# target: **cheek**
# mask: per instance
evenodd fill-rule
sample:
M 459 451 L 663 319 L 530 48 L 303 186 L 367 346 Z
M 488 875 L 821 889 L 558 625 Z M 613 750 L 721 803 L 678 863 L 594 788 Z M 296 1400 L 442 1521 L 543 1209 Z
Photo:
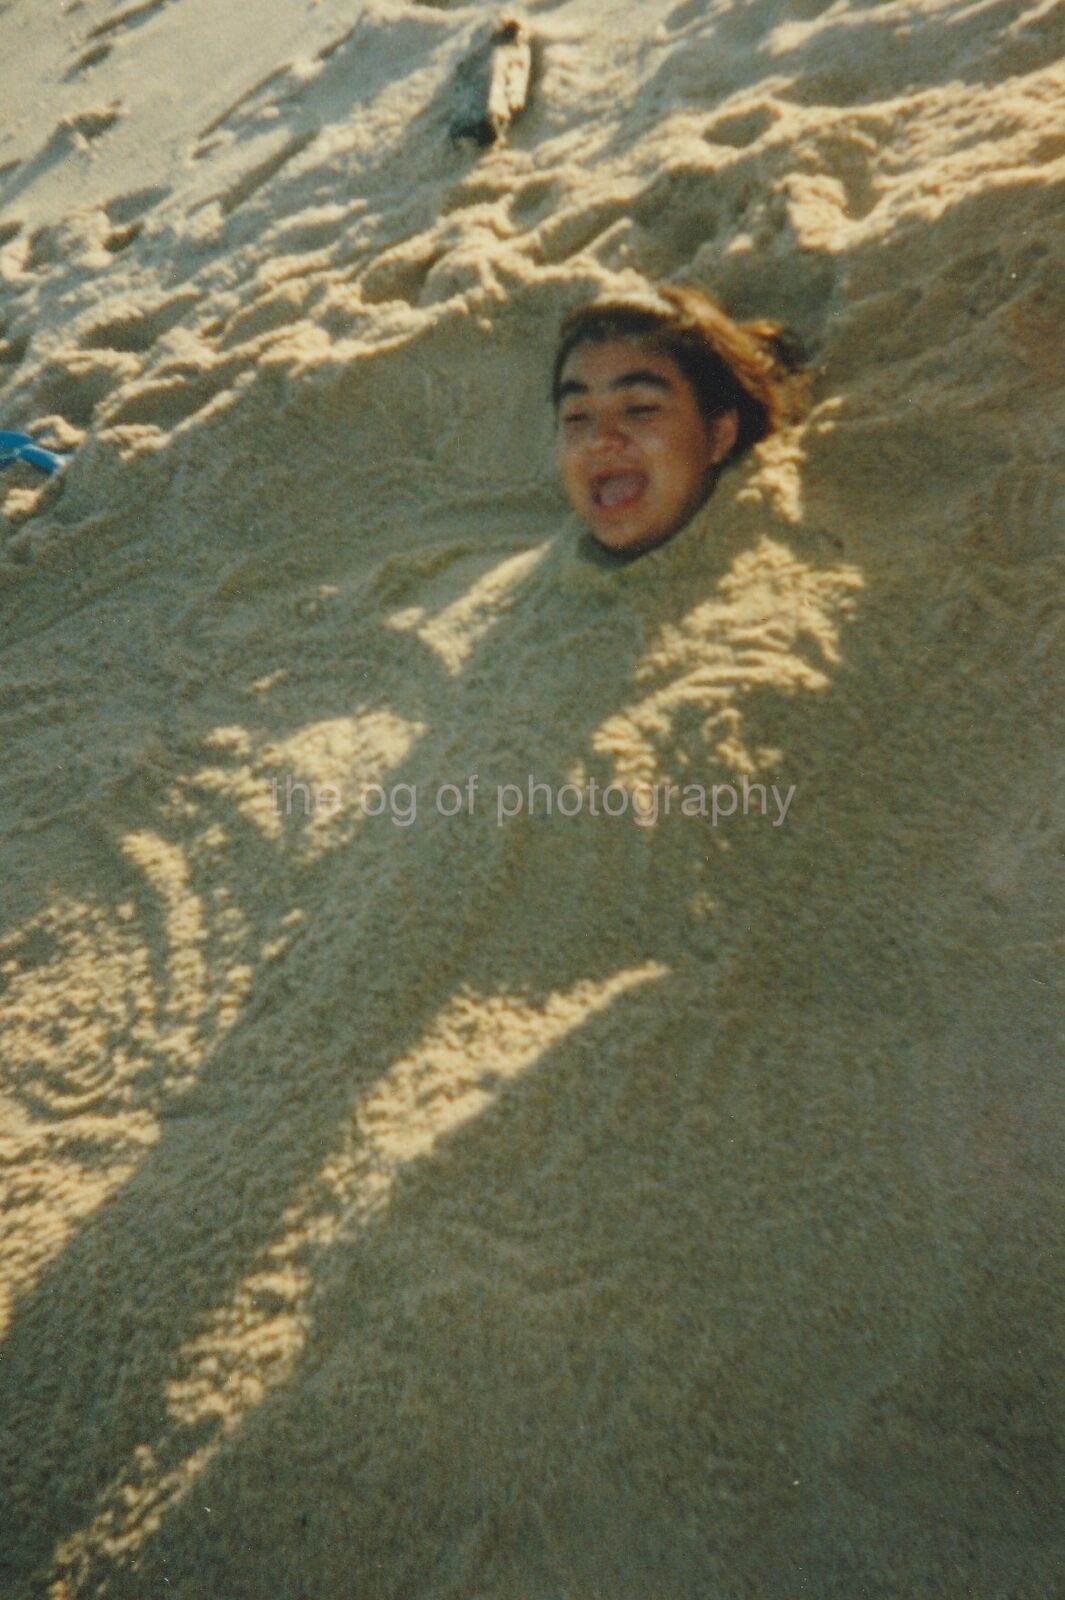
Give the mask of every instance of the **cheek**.
M 560 440 L 556 444 L 556 465 L 562 485 L 571 501 L 575 500 L 579 492 L 580 482 L 576 453 L 571 446 Z
M 706 453 L 700 439 L 695 439 L 685 427 L 675 426 L 659 430 L 645 441 L 645 452 L 664 484 L 681 485 L 702 476 L 706 465 Z
M 555 455 L 560 471 L 564 472 L 574 470 L 580 461 L 582 452 L 580 439 L 569 434 L 560 432 L 556 435 L 555 444 Z
M 713 464 L 712 438 L 706 425 L 699 419 L 691 419 L 678 428 L 673 443 L 673 452 L 677 475 L 693 481 L 701 480 Z

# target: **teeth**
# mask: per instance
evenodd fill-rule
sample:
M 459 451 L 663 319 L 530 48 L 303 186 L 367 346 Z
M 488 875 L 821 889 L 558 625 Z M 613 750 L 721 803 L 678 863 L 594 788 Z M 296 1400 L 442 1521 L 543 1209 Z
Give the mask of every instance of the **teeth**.
M 643 487 L 642 479 L 635 474 L 613 476 L 602 481 L 598 486 L 597 495 L 600 504 L 605 507 L 613 507 L 637 495 Z

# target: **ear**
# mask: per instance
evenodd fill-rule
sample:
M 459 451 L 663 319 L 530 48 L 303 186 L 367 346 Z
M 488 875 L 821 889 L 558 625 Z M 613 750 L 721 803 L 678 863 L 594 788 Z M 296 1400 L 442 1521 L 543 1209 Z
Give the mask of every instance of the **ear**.
M 737 411 L 733 409 L 715 416 L 708 424 L 708 439 L 710 448 L 712 465 L 718 465 L 728 457 L 734 448 L 738 438 L 739 428 L 739 420 Z

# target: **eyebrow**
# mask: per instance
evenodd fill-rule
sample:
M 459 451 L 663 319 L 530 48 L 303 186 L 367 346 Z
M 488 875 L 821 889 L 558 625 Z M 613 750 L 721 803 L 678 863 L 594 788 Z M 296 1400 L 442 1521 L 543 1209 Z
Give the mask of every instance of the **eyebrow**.
M 635 369 L 622 374 L 611 382 L 608 387 L 612 391 L 635 386 L 648 386 L 668 392 L 674 387 L 667 378 L 649 369 Z M 559 403 L 573 395 L 581 395 L 589 393 L 589 386 L 571 378 L 562 382 L 559 389 L 558 399 Z

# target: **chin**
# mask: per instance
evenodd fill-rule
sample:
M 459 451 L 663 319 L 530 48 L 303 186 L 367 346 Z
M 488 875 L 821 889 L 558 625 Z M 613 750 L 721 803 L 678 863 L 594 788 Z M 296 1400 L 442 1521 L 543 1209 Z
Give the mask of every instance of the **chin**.
M 597 544 L 614 554 L 634 556 L 646 553 L 673 538 L 684 524 L 679 524 L 666 530 L 644 529 L 623 530 L 615 529 L 603 529 L 590 525 L 588 531 Z

